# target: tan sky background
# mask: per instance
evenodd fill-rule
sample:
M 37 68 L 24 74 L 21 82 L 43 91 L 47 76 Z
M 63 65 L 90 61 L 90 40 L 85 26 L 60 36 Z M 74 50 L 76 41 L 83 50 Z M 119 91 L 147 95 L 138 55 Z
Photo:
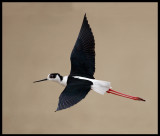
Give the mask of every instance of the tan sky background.
M 2 3 L 3 30 L 3 57 L 3 80 L 2 105 L 3 115 L 2 130 L 3 134 L 58 134 L 143 134 L 153 134 L 157 133 L 157 124 L 158 120 L 157 107 L 157 19 L 157 3 L 68 3 Z M 82 22 L 85 12 L 95 37 L 96 65 L 95 79 L 110 81 L 113 89 L 127 94 L 144 98 L 147 102 L 136 101 L 117 96 L 110 94 L 101 95 L 91 90 L 84 100 L 76 105 L 68 109 L 57 112 L 53 112 L 57 109 L 58 99 L 60 94 L 64 88 L 56 83 L 50 81 L 33 84 L 33 81 L 46 78 L 49 73 L 57 72 L 63 75 L 68 75 L 70 71 L 70 54 L 77 38 Z

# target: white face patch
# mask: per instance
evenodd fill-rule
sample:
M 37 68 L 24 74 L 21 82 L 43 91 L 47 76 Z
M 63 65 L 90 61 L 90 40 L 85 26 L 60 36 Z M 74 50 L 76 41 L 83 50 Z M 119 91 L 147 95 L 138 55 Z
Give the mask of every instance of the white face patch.
M 61 76 L 60 74 L 56 73 L 52 73 L 52 76 L 50 73 L 47 77 L 48 80 L 56 82 L 64 86 L 68 85 L 67 84 L 68 76 Z
M 57 74 L 55 79 L 54 77 L 54 81 L 60 82 L 60 78 Z
M 55 78 L 50 78 L 50 73 L 47 77 L 47 79 L 53 81 L 60 82 L 60 78 L 57 74 Z
M 47 77 L 48 80 L 51 80 L 49 76 L 50 76 L 50 73 Z

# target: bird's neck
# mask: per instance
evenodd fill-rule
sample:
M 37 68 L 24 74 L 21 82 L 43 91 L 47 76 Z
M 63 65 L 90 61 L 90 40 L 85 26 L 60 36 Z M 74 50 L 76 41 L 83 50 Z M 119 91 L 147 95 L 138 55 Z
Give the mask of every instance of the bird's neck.
M 56 81 L 60 84 L 64 86 L 68 85 L 67 84 L 68 76 L 64 76 L 58 75 L 59 79 L 57 80 Z

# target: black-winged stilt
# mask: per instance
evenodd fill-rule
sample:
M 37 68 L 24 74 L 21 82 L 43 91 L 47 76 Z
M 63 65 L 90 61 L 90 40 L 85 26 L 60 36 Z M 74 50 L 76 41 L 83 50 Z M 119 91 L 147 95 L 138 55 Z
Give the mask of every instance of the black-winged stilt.
M 61 95 L 60 94 L 58 106 L 56 111 L 57 111 L 68 108 L 76 104 L 82 100 L 88 93 L 91 89 L 100 94 L 110 93 L 124 97 L 129 98 L 134 100 L 145 101 L 145 100 L 139 97 L 136 97 L 128 95 L 112 90 L 111 87 L 110 82 L 107 81 L 97 80 L 93 77 L 95 70 L 95 43 L 93 34 L 87 20 L 86 14 L 85 13 L 83 21 L 77 40 L 73 49 L 70 57 L 71 63 L 71 70 L 69 76 L 62 76 L 58 73 L 52 73 L 48 75 L 46 79 L 35 81 L 34 83 L 48 80 L 55 81 L 66 87 L 65 88 Z

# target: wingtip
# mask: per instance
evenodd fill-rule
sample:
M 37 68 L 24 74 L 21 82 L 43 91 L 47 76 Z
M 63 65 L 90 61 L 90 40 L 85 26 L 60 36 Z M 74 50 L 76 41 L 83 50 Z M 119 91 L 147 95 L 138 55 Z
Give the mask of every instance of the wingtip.
M 55 112 L 59 111 L 60 110 L 56 109 Z
M 84 18 L 88 18 L 87 17 L 85 12 Z
M 58 107 L 55 111 L 56 112 L 60 110 Z
M 87 19 L 86 13 L 85 12 L 84 19 L 85 21 L 89 21 Z

